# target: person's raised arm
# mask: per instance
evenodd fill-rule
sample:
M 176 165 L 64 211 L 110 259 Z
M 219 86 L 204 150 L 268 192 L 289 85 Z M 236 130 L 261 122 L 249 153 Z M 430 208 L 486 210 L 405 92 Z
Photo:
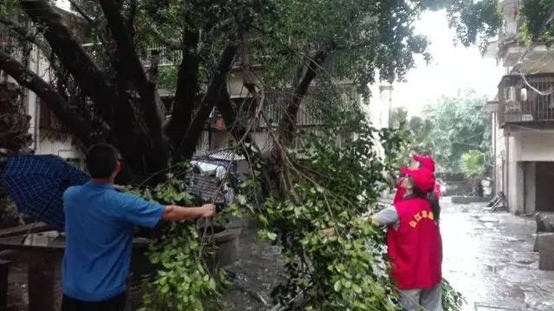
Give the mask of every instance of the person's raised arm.
M 165 207 L 164 213 L 162 216 L 162 220 L 167 221 L 179 221 L 188 219 L 192 219 L 204 217 L 211 217 L 215 215 L 216 209 L 214 204 L 206 204 L 201 207 L 185 207 L 173 205 L 169 205 Z

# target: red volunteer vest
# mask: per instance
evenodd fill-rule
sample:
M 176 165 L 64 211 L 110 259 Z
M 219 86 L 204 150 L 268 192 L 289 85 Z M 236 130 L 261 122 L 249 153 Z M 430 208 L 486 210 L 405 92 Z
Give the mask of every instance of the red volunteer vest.
M 433 214 L 427 200 L 419 198 L 414 198 L 395 203 L 395 207 L 398 213 L 399 219 L 398 230 L 391 226 L 388 229 L 387 237 L 388 253 L 390 261 L 393 267 L 392 272 L 392 276 L 396 283 L 398 288 L 402 290 L 430 288 L 433 287 L 441 282 L 442 244 L 440 232 L 438 224 L 434 220 Z
M 400 180 L 397 185 L 396 192 L 393 200 L 393 204 L 395 204 L 403 200 L 404 195 L 405 193 L 405 189 L 400 186 L 401 182 Z M 440 185 L 437 183 L 436 183 L 434 188 L 434 192 L 438 200 L 440 200 L 442 193 L 440 189 Z

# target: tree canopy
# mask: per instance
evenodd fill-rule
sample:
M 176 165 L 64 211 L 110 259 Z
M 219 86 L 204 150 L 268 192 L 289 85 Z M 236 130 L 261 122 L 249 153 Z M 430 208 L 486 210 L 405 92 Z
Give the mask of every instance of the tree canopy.
M 490 116 L 477 110 L 486 103 L 486 96 L 476 94 L 474 91 L 466 91 L 455 97 L 443 96 L 435 102 L 429 104 L 421 116 L 414 116 L 405 125 L 411 132 L 408 149 L 417 153 L 432 154 L 438 163 L 438 172 L 453 175 L 465 174 L 471 171 L 472 178 L 475 173 L 470 170 L 464 170 L 464 163 L 475 162 L 476 153 L 481 154 L 483 169 L 487 171 L 491 153 L 491 129 Z M 463 161 L 461 156 L 471 151 L 473 156 Z
M 71 1 L 78 14 L 69 14 L 51 6 L 48 0 L 5 1 L 0 4 L 0 30 L 13 38 L 11 47 L 29 51 L 29 44 L 35 45 L 52 64 L 51 81 L 45 81 L 28 70 L 24 60 L 4 49 L 0 57 L 0 68 L 23 86 L 34 91 L 55 114 L 63 125 L 86 146 L 95 141 L 104 140 L 114 143 L 122 152 L 130 169 L 138 176 L 146 176 L 168 167 L 171 159 L 178 161 L 192 156 L 207 118 L 214 107 L 218 107 L 237 140 L 243 137 L 251 121 L 259 116 L 245 115 L 230 99 L 225 83 L 233 67 L 240 68 L 245 88 L 253 100 L 248 101 L 249 111 L 271 92 L 287 93 L 281 108 L 288 117 L 280 119 L 278 140 L 281 145 L 289 145 L 296 128 L 296 116 L 302 100 L 315 83 L 331 85 L 337 81 L 347 79 L 354 82 L 362 93 L 367 93 L 367 86 L 374 81 L 376 72 L 384 79 L 391 81 L 402 78 L 413 65 L 413 54 L 426 54 L 427 40 L 422 36 L 414 34 L 413 22 L 427 9 L 446 9 L 462 43 L 467 44 L 483 41 L 493 35 L 499 23 L 494 0 L 476 2 L 459 0 L 391 1 L 252 0 L 232 1 L 165 0 L 161 1 L 133 0 Z M 171 51 L 177 61 L 174 71 L 165 70 L 163 78 L 173 87 L 171 118 L 165 123 L 158 91 L 156 61 L 146 48 L 154 43 Z M 146 71 L 141 61 L 145 54 L 155 62 Z M 86 50 L 81 43 L 93 43 Z M 254 72 L 253 67 L 264 69 Z
M 544 43 L 550 46 L 554 40 L 554 23 L 551 22 L 554 20 L 554 2 L 547 0 L 528 0 L 523 2 L 521 9 L 521 15 L 523 19 L 523 33 L 524 39 L 533 42 L 539 42 Z

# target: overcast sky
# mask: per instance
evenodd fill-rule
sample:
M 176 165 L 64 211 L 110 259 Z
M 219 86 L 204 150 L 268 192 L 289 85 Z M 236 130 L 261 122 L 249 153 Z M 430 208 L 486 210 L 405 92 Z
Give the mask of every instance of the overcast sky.
M 416 31 L 427 36 L 431 41 L 430 51 L 433 57 L 432 63 L 427 66 L 423 60 L 418 62 L 418 67 L 410 71 L 407 76 L 407 83 L 394 85 L 393 106 L 405 106 L 411 114 L 418 114 L 426 105 L 442 95 L 456 95 L 460 89 L 474 89 L 481 93 L 488 95 L 491 100 L 496 93 L 496 87 L 504 71 L 503 67 L 497 64 L 495 59 L 481 57 L 478 47 L 465 48 L 461 45 L 455 46 L 453 40 L 455 35 L 453 30 L 449 29 L 445 11 L 429 12 L 424 14 L 421 21 L 416 25 Z

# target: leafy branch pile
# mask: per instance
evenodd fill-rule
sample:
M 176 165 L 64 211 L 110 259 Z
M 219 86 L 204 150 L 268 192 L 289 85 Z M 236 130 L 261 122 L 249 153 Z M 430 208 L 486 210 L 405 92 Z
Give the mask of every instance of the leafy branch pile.
M 224 272 L 208 265 L 213 253 L 213 246 L 209 237 L 204 236 L 204 232 L 199 232 L 197 225 L 193 222 L 168 223 L 162 230 L 162 234 L 151 243 L 149 249 L 149 260 L 157 269 L 155 273 L 145 280 L 143 285 L 144 297 L 144 304 L 141 310 L 154 310 L 159 311 L 168 310 L 220 310 L 221 306 L 218 299 L 220 287 L 228 284 Z M 166 181 L 152 188 L 130 190 L 146 199 L 166 204 L 190 206 L 197 202 L 186 191 L 186 181 L 178 175 L 169 174 Z
M 289 173 L 294 186 L 289 197 L 281 199 L 271 198 L 264 199 L 258 194 L 263 193 L 259 183 L 262 166 L 259 159 L 253 161 L 253 177 L 242 183 L 238 200 L 241 205 L 250 209 L 263 225 L 259 237 L 280 245 L 285 259 L 288 281 L 274 289 L 273 294 L 278 304 L 290 310 L 299 305 L 306 310 L 399 310 L 395 286 L 389 276 L 383 230 L 359 218 L 361 214 L 375 210 L 380 192 L 388 187 L 387 177 L 394 168 L 394 162 L 403 143 L 403 133 L 389 130 L 376 131 L 359 112 L 339 112 L 335 122 L 316 134 L 307 135 L 308 144 L 299 149 L 289 152 Z M 224 273 L 211 270 L 208 266 L 210 249 L 194 223 L 183 222 L 176 224 L 170 224 L 150 247 L 149 259 L 159 270 L 144 282 L 144 310 L 202 310 L 223 309 L 219 301 L 221 285 L 229 285 Z M 167 204 L 192 205 L 196 202 L 186 192 L 186 183 L 183 178 L 169 174 L 165 182 L 155 187 L 132 191 L 146 198 Z M 445 310 L 458 310 L 464 299 L 446 283 L 444 289 Z M 321 230 L 333 227 L 340 234 L 325 237 Z M 252 148 L 243 148 L 249 159 L 255 158 Z M 228 213 L 237 211 L 232 205 Z M 337 144 L 337 136 L 342 138 Z
M 308 144 L 299 149 L 289 152 L 287 169 L 293 186 L 288 197 L 280 199 L 269 198 L 258 204 L 259 196 L 255 195 L 264 192 L 257 182 L 262 172 L 254 170 L 254 178 L 242 184 L 240 202 L 250 209 L 263 225 L 263 229 L 259 232 L 259 237 L 282 247 L 282 254 L 286 261 L 288 280 L 273 291 L 273 295 L 277 302 L 288 311 L 297 308 L 305 310 L 399 310 L 397 290 L 389 276 L 389 266 L 387 262 L 383 228 L 379 228 L 360 218 L 362 214 L 375 211 L 380 193 L 389 187 L 388 177 L 396 167 L 396 160 L 403 146 L 405 134 L 401 131 L 377 130 L 370 125 L 359 111 L 342 111 L 335 115 L 337 120 L 317 134 L 309 135 Z M 446 282 L 443 289 L 445 310 L 460 310 L 464 299 Z M 338 234 L 334 236 L 327 236 L 321 231 L 333 227 Z
M 265 228 L 259 232 L 261 238 L 277 243 L 282 247 L 282 254 L 286 260 L 286 268 L 289 277 L 287 282 L 274 290 L 274 296 L 281 305 L 291 308 L 301 300 L 305 310 L 397 310 L 395 289 L 389 277 L 383 240 L 383 230 L 372 226 L 366 221 L 358 220 L 362 213 L 374 210 L 381 191 L 386 187 L 388 173 L 393 169 L 390 164 L 400 146 L 401 138 L 394 132 L 379 132 L 370 126 L 361 113 L 342 112 L 338 122 L 310 137 L 308 144 L 299 150 L 289 153 L 289 173 L 292 183 L 291 195 L 282 199 L 269 198 L 262 203 L 263 207 L 245 204 L 254 212 Z M 254 171 L 255 178 L 241 185 L 241 193 L 249 199 L 239 201 L 254 202 L 253 194 L 262 192 L 255 180 L 260 171 Z M 332 227 L 340 234 L 329 237 L 322 234 L 321 230 Z M 385 150 L 384 156 L 379 154 L 376 144 L 380 139 Z M 337 136 L 341 138 L 337 145 Z

